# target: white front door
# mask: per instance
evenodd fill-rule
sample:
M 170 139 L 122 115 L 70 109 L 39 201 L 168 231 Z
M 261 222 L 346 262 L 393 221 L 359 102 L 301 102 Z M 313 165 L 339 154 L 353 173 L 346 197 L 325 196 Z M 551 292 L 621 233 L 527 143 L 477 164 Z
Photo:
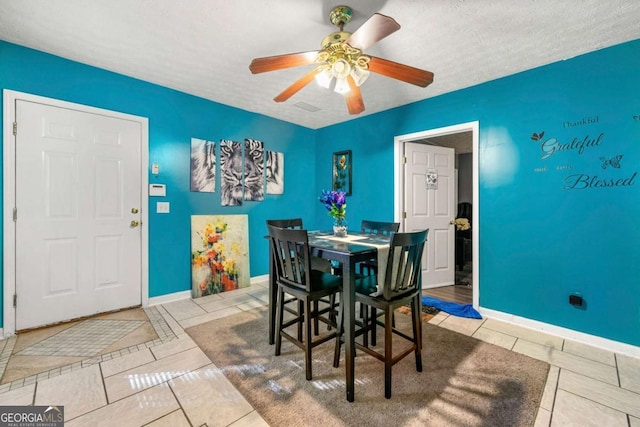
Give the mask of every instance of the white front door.
M 141 157 L 143 129 L 140 122 L 108 115 L 17 99 L 15 104 L 17 129 L 15 141 L 15 249 L 16 331 L 141 304 L 141 213 L 142 208 L 141 179 Z
M 451 285 L 455 283 L 455 269 L 454 250 L 455 230 L 451 222 L 455 217 L 455 149 L 407 142 L 404 145 L 406 161 L 404 176 L 404 195 L 406 216 L 404 230 L 409 231 L 429 229 L 422 266 L 423 288 Z

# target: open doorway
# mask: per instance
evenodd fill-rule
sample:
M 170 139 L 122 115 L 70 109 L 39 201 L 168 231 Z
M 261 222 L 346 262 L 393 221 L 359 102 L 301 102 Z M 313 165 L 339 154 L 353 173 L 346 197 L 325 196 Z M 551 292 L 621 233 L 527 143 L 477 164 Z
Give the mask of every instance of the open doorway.
M 412 215 L 407 208 L 412 202 L 409 197 L 415 198 L 415 194 L 411 195 L 406 184 L 408 171 L 412 168 L 411 161 L 406 158 L 407 153 L 414 144 L 422 144 L 426 146 L 453 148 L 455 161 L 455 180 L 453 200 L 447 200 L 448 204 L 454 207 L 447 210 L 439 209 L 450 216 L 451 228 L 447 238 L 440 238 L 430 233 L 431 238 L 438 241 L 432 250 L 442 251 L 446 253 L 448 262 L 444 262 L 444 256 L 440 256 L 441 265 L 452 269 L 449 280 L 434 286 L 426 285 L 425 289 L 438 299 L 463 303 L 472 303 L 477 310 L 479 303 L 479 274 L 478 231 L 479 227 L 478 204 L 478 121 L 397 136 L 395 140 L 395 154 L 394 169 L 395 219 L 403 224 L 409 224 L 407 217 Z M 457 230 L 455 218 L 466 217 L 470 224 L 470 230 Z

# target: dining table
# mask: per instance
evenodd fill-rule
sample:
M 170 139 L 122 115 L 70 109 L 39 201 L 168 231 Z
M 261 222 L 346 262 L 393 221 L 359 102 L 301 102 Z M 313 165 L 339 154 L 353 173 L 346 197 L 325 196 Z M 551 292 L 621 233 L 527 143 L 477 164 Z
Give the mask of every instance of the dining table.
M 334 236 L 333 231 L 314 230 L 308 232 L 310 255 L 340 263 L 343 288 L 343 295 L 342 299 L 344 320 L 345 364 L 346 392 L 347 401 L 353 402 L 355 398 L 354 386 L 355 380 L 355 328 L 356 310 L 355 291 L 356 269 L 357 264 L 363 261 L 374 259 L 378 259 L 378 272 L 384 272 L 389 249 L 389 236 L 371 234 L 356 232 L 350 232 L 345 236 L 340 237 Z M 269 344 L 273 344 L 275 340 L 275 330 L 277 285 L 275 281 L 273 258 L 270 249 L 269 275 Z

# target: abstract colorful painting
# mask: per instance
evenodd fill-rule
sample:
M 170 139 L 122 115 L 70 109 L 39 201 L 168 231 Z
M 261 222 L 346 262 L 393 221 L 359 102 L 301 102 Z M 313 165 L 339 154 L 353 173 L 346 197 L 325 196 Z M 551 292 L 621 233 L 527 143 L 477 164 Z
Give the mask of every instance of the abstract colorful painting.
M 266 175 L 266 194 L 284 194 L 284 153 L 271 151 L 267 151 L 266 167 L 265 171 Z
M 221 180 L 221 206 L 237 206 L 242 205 L 243 195 L 243 170 L 242 165 L 243 161 L 242 154 L 242 145 L 238 142 L 227 140 L 221 140 L 220 146 Z
M 263 142 L 251 139 L 245 139 L 244 172 L 244 199 L 247 201 L 264 201 L 264 151 Z
M 191 138 L 191 159 L 190 163 L 191 167 L 190 190 L 194 192 L 215 192 L 216 155 L 215 152 L 215 142 L 208 141 L 200 139 Z
M 248 287 L 250 283 L 248 235 L 248 215 L 192 215 L 191 219 L 192 283 L 192 294 L 193 298 L 224 292 L 244 287 Z

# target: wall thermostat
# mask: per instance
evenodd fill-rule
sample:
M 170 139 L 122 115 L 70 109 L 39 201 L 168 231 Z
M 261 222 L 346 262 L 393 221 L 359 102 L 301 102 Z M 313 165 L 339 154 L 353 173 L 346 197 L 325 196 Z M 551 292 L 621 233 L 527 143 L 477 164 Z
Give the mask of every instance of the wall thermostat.
M 163 184 L 150 184 L 149 189 L 149 196 L 163 197 L 166 196 L 166 186 Z

